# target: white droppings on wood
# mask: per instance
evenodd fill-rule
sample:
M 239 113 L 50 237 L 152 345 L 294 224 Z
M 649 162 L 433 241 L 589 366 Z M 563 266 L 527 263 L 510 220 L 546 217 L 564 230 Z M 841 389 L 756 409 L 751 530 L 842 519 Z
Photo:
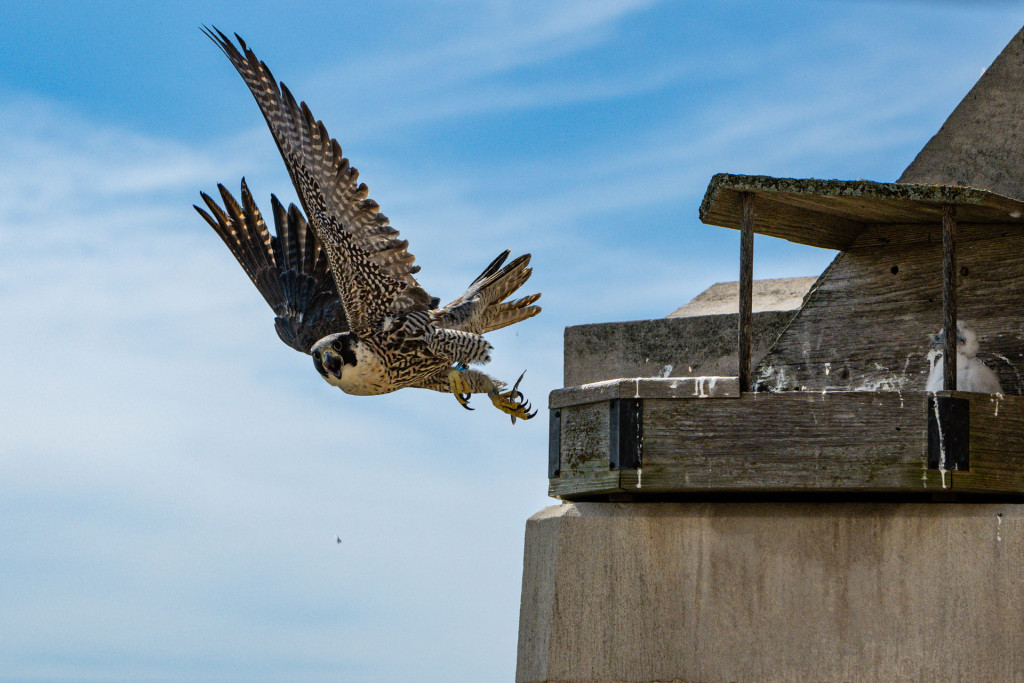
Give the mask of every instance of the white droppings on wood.
M 636 488 L 638 489 L 642 488 L 642 467 L 637 469 L 637 477 L 638 475 Z
M 831 363 L 827 361 L 824 365 L 824 372 L 826 376 L 829 376 L 831 367 Z
M 673 365 L 667 363 L 663 368 L 659 376 L 663 378 L 666 378 L 670 376 L 673 369 Z
M 943 431 L 941 423 L 941 418 L 939 410 L 937 396 L 932 402 L 936 420 L 939 439 L 939 449 L 940 451 L 939 466 L 942 490 L 947 488 L 946 481 L 946 454 L 944 446 L 944 442 Z
M 1002 541 L 1001 533 L 1002 513 L 996 513 L 997 523 L 997 530 L 996 539 L 998 543 Z
M 992 396 L 991 400 L 995 401 L 995 406 L 994 417 L 998 417 L 999 413 L 1000 405 L 1003 398 L 1003 394 L 997 393 Z

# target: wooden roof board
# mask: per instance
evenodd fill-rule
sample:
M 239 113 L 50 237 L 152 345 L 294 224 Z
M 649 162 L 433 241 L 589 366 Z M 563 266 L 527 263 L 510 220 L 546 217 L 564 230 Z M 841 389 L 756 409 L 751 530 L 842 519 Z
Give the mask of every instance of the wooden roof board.
M 912 230 L 915 225 L 933 225 L 941 223 L 941 208 L 945 203 L 957 206 L 957 221 L 981 224 L 1024 224 L 1024 202 L 979 189 L 959 186 L 810 179 L 801 179 L 725 174 L 717 174 L 712 178 L 700 208 L 699 219 L 706 224 L 739 229 L 742 212 L 742 192 L 754 193 L 754 231 L 758 233 L 812 246 L 841 250 L 847 249 L 868 224 L 899 223 Z

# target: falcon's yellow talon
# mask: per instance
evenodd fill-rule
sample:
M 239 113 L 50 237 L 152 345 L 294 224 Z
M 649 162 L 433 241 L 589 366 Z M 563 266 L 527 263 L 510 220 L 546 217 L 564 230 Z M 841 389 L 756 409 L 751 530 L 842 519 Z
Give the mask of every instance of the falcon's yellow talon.
M 471 394 L 471 388 L 464 378 L 460 369 L 454 367 L 449 370 L 448 376 L 449 386 L 458 403 L 467 410 L 475 410 L 468 405 Z
M 537 413 L 536 409 L 531 413 L 531 405 L 529 401 L 526 401 L 524 395 L 517 390 L 525 372 L 520 376 L 510 391 L 504 393 L 500 393 L 496 390 L 489 392 L 489 396 L 494 406 L 511 417 L 511 422 L 514 424 L 517 418 L 525 420 L 532 419 Z

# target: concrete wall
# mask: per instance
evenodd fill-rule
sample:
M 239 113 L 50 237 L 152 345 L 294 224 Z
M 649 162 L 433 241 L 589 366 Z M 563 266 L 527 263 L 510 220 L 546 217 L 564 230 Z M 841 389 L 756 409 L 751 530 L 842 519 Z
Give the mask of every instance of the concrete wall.
M 564 334 L 564 385 L 569 386 L 624 377 L 734 376 L 738 374 L 738 314 L 731 314 L 592 324 L 567 327 Z M 794 315 L 795 310 L 754 313 L 752 358 L 755 364 L 765 354 Z
M 1024 681 L 1024 506 L 1007 504 L 749 503 L 593 503 L 550 506 L 527 523 L 517 682 L 681 682 L 690 683 L 836 681 L 957 681 L 996 682 Z

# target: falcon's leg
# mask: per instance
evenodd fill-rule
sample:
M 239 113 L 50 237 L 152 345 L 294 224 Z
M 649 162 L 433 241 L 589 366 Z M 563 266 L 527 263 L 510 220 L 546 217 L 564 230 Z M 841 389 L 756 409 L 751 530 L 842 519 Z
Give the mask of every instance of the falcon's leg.
M 448 372 L 448 385 L 451 392 L 461 406 L 468 410 L 474 410 L 468 404 L 472 391 L 472 387 L 464 376 L 468 366 L 460 363 L 451 368 Z
M 446 381 L 447 387 L 436 382 L 427 382 L 420 386 L 441 391 L 450 391 L 464 408 L 472 410 L 468 404 L 471 395 L 475 393 L 487 393 L 494 406 L 511 417 L 514 425 L 516 419 L 530 419 L 536 415 L 536 411 L 530 413 L 531 405 L 517 389 L 524 375 L 521 375 L 510 391 L 504 392 L 505 384 L 481 372 L 467 368 L 460 364 L 448 369 Z
M 438 356 L 449 359 L 450 362 L 465 366 L 467 364 L 476 362 L 483 363 L 489 362 L 492 346 L 480 335 L 465 331 L 442 328 L 435 328 L 422 338 L 429 351 Z
M 525 370 L 517 380 L 509 392 L 499 393 L 500 389 L 496 387 L 488 393 L 494 406 L 511 417 L 511 422 L 515 424 L 517 417 L 526 420 L 533 418 L 538 412 L 530 413 L 531 405 L 518 390 L 518 386 L 525 374 Z

